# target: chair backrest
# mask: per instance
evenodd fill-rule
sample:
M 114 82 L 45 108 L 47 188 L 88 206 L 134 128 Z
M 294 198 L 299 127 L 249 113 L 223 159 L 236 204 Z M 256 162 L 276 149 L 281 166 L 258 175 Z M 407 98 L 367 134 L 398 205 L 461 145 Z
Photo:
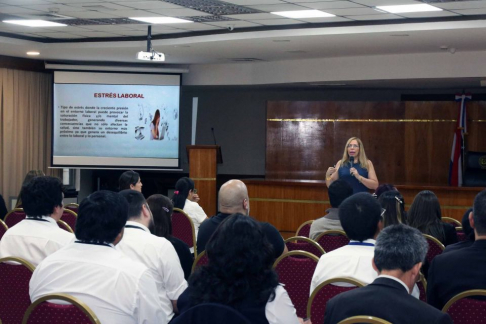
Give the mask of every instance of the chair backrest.
M 57 293 L 59 294 L 52 294 L 41 297 L 29 306 L 23 318 L 22 324 L 62 324 L 66 323 L 73 324 L 100 324 L 99 320 L 92 310 L 84 303 L 80 300 L 67 294 Z M 69 305 L 49 302 L 49 300 L 61 300 L 69 303 Z
M 480 289 L 476 289 L 474 290 L 469 290 L 458 294 L 449 300 L 442 310 L 444 312 L 450 315 L 454 324 L 478 323 L 482 323 L 486 317 L 486 290 Z M 482 299 L 474 299 L 474 297 L 478 297 L 482 295 Z
M 65 204 L 64 208 L 72 211 L 76 213 L 77 214 L 78 214 L 79 206 L 79 204 L 75 203 L 70 203 L 66 205 Z
M 467 240 L 467 236 L 466 235 L 462 230 L 460 231 L 457 230 L 457 229 L 456 227 L 457 234 L 458 242 L 462 242 Z
M 310 232 L 310 228 L 314 220 L 309 220 L 300 225 L 296 232 L 295 236 L 301 236 L 309 238 Z
M 65 222 L 62 220 L 58 220 L 60 221 L 57 221 L 58 226 L 62 229 L 68 232 L 73 233 L 74 233 L 73 229 Z
M 27 217 L 23 209 L 21 208 L 16 208 L 7 213 L 7 214 L 4 219 L 6 225 L 10 228 L 15 225 Z
M 428 251 L 426 257 L 427 262 L 430 264 L 435 256 L 440 255 L 445 248 L 444 246 L 439 240 L 432 236 L 426 234 L 422 234 L 426 239 L 429 245 Z
M 61 219 L 63 221 L 69 225 L 73 232 L 75 231 L 76 222 L 77 218 L 77 213 L 73 211 L 68 209 L 64 209 Z
M 197 257 L 196 241 L 195 228 L 192 219 L 182 210 L 178 208 L 174 208 L 172 216 L 172 235 L 186 243 L 190 248 L 194 248 L 194 256 Z
M 289 251 L 293 251 L 298 250 L 305 251 L 310 253 L 313 254 L 319 258 L 325 253 L 324 249 L 316 242 L 308 238 L 300 236 L 295 236 L 297 237 L 292 237 L 285 240 L 285 243 Z
M 295 307 L 298 317 L 305 317 L 307 304 L 310 293 L 310 288 L 313 275 L 318 262 L 319 258 L 312 254 L 304 251 L 291 251 L 280 256 L 275 262 L 273 266 L 279 277 L 279 282 L 284 284 L 290 298 Z
M 35 267 L 27 261 L 20 258 L 12 257 L 0 258 L 0 317 L 2 320 L 3 324 L 17 324 L 21 323 L 24 314 L 30 304 L 29 287 L 29 282 Z
M 420 275 L 419 281 L 416 283 L 420 293 L 419 298 L 421 301 L 426 302 L 426 298 L 427 282 L 424 275 L 421 272 Z
M 8 229 L 8 227 L 3 220 L 0 219 L 0 241 L 1 239 Z
M 251 322 L 243 315 L 236 310 L 228 306 L 215 303 L 203 303 L 190 308 L 182 313 L 171 321 L 171 324 L 229 324 L 227 323 L 236 324 L 251 324 Z
M 315 241 L 323 248 L 326 253 L 349 244 L 349 239 L 344 231 L 338 230 L 330 230 L 322 233 L 317 237 Z
M 193 272 L 199 267 L 208 264 L 208 258 L 205 250 L 196 257 L 193 264 L 191 273 L 195 273 Z
M 449 217 L 443 217 L 441 218 L 442 222 L 448 223 L 454 225 L 454 227 L 462 227 L 462 226 L 461 222 L 453 218 Z
M 350 278 L 334 278 L 326 281 L 318 285 L 312 293 L 309 299 L 307 306 L 307 312 L 306 316 L 311 319 L 312 323 L 323 323 L 327 303 L 330 299 L 339 294 L 344 292 L 364 286 L 364 284 L 357 280 Z M 348 283 L 354 285 L 350 287 L 344 287 L 333 285 L 333 283 Z
M 369 316 L 361 315 L 363 316 L 354 316 L 343 320 L 338 323 L 339 324 L 353 324 L 357 323 L 374 324 L 392 324 L 392 323 L 385 320 L 377 317 Z

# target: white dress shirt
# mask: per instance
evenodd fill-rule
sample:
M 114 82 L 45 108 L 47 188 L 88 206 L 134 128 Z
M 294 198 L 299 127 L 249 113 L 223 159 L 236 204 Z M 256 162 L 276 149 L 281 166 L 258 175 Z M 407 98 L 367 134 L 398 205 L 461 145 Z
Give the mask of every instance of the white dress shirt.
M 116 247 L 119 250 L 129 258 L 140 262 L 149 268 L 151 274 L 155 281 L 160 300 L 160 304 L 166 315 L 169 321 L 174 315 L 173 307 L 171 300 L 176 301 L 181 293 L 188 287 L 186 282 L 179 258 L 173 246 L 167 239 L 160 237 L 151 234 L 148 228 L 138 222 L 128 221 L 126 225 L 123 238 Z
M 28 261 L 36 266 L 49 255 L 55 252 L 74 240 L 74 235 L 60 228 L 57 224 L 56 220 L 48 216 L 44 216 L 38 219 L 28 217 L 9 229 L 7 231 L 0 242 L 0 258 L 9 257 L 19 257 Z
M 32 302 L 47 294 L 58 293 L 66 293 L 80 299 L 92 310 L 103 324 L 139 324 L 167 323 L 168 319 L 160 304 L 154 280 L 146 266 L 127 257 L 110 245 L 101 245 L 78 243 L 70 244 L 43 260 L 35 270 L 31 279 L 29 293 Z
M 206 221 L 207 216 L 203 209 L 199 205 L 197 202 L 189 201 L 191 200 L 186 199 L 183 211 L 190 216 L 194 224 L 196 238 L 197 238 L 200 225 L 205 219 Z
M 290 299 L 287 292 L 282 285 L 278 285 L 275 290 L 275 298 L 273 301 L 269 301 L 266 305 L 265 310 L 266 317 L 269 323 L 270 324 L 295 324 L 299 322 L 297 317 L 295 308 Z

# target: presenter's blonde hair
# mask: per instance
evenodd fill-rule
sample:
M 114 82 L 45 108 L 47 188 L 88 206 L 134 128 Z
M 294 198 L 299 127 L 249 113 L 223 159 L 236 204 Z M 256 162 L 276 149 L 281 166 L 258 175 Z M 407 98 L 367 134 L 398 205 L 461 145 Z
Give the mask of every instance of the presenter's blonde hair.
M 365 169 L 368 169 L 368 160 L 366 156 L 364 146 L 362 142 L 359 138 L 355 137 L 351 137 L 347 142 L 344 149 L 343 157 L 341 161 L 341 165 L 345 165 L 344 164 L 349 162 L 349 157 L 347 149 L 349 144 L 351 143 L 351 141 L 355 140 L 358 142 L 359 148 L 359 153 L 358 158 L 360 166 Z

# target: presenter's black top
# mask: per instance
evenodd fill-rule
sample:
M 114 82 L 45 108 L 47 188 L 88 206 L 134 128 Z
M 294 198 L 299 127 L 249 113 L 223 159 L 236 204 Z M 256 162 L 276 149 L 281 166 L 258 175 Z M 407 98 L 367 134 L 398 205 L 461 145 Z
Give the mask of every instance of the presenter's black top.
M 206 220 L 200 225 L 198 234 L 197 239 L 197 252 L 200 253 L 205 250 L 206 245 L 212 235 L 215 231 L 219 224 L 227 217 L 232 214 L 228 214 L 220 213 L 219 214 L 210 218 Z M 282 254 L 284 250 L 285 244 L 282 237 L 277 229 L 272 225 L 268 223 L 264 222 L 260 222 L 261 227 L 268 240 L 272 246 L 274 250 L 275 258 L 277 258 Z
M 1 194 L 0 197 L 0 219 L 2 219 L 3 220 L 8 212 L 6 207 L 5 202 Z
M 352 163 L 348 162 L 341 165 L 338 170 L 339 179 L 346 181 L 353 189 L 353 194 L 360 192 L 369 192 L 369 190 L 364 184 L 360 183 L 358 179 L 351 175 L 350 171 Z M 362 177 L 368 178 L 368 170 L 361 167 L 360 163 L 354 163 L 353 166 Z
M 177 253 L 184 273 L 184 277 L 187 281 L 189 277 L 190 276 L 194 259 L 191 253 L 188 245 L 176 237 L 170 236 L 167 239 L 170 241 Z

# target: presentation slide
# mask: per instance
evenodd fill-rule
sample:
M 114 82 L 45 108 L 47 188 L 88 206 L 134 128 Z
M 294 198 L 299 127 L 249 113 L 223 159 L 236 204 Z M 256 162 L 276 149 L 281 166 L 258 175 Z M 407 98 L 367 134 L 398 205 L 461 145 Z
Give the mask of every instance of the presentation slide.
M 53 166 L 156 168 L 179 167 L 179 125 L 180 75 L 154 75 L 70 72 L 56 72 L 54 83 L 53 144 Z

